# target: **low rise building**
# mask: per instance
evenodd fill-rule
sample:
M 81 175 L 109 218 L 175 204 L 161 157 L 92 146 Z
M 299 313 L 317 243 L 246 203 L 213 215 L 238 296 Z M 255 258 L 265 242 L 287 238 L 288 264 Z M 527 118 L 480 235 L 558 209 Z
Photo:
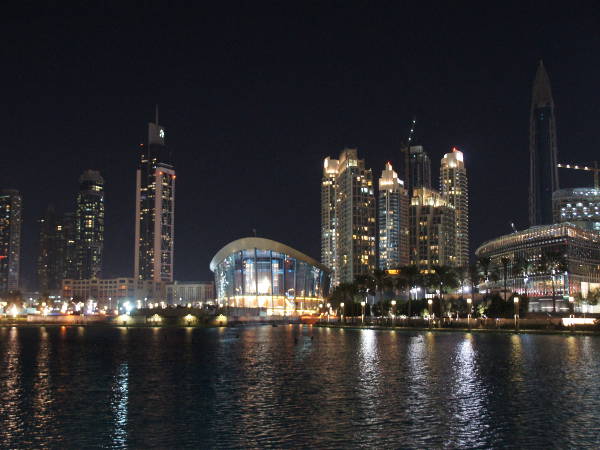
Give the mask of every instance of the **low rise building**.
M 171 305 L 184 305 L 191 304 L 195 306 L 200 303 L 212 302 L 215 298 L 214 287 L 214 282 L 182 282 L 176 281 L 166 285 L 166 302 Z
M 121 277 L 108 279 L 96 278 L 84 279 L 80 280 L 74 279 L 66 279 L 62 281 L 62 295 L 64 299 L 70 299 L 85 302 L 91 300 L 95 301 L 100 309 L 105 307 L 110 310 L 114 309 L 128 301 L 132 305 L 139 307 L 145 307 L 150 303 L 165 302 L 166 298 L 165 293 L 165 283 L 148 280 L 140 280 L 133 278 Z

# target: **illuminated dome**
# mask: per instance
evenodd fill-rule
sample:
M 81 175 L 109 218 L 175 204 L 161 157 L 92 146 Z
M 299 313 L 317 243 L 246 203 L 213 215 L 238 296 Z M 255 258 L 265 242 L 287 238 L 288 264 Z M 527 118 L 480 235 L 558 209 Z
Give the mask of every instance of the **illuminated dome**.
M 266 315 L 292 315 L 313 312 L 328 294 L 330 279 L 329 269 L 308 256 L 284 244 L 264 238 L 248 237 L 231 242 L 218 251 L 210 263 L 210 269 L 214 272 L 217 300 L 221 306 L 258 309 Z

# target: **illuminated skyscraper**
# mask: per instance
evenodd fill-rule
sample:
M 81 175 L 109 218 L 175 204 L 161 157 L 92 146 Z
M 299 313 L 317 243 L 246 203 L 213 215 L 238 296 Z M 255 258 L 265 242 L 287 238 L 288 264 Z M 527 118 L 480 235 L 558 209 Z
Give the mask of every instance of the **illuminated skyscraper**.
M 554 105 L 549 78 L 541 60 L 537 70 L 533 88 L 530 115 L 530 139 L 529 143 L 530 157 L 529 217 L 531 226 L 552 223 L 553 214 L 552 207 L 552 193 L 559 189 L 557 161 L 556 125 L 555 124 Z
M 431 164 L 429 156 L 424 150 L 422 146 L 411 146 L 409 151 L 410 155 L 409 159 L 410 173 L 410 187 L 409 194 L 412 194 L 414 189 L 423 188 L 432 189 L 431 178 Z
M 365 275 L 375 270 L 376 260 L 376 233 L 375 200 L 371 169 L 365 168 L 364 160 L 358 160 L 357 149 L 346 149 L 341 152 L 339 160 L 325 159 L 326 163 L 330 169 L 333 178 L 333 170 L 337 164 L 337 173 L 334 184 L 335 188 L 335 229 L 334 233 L 336 237 L 334 255 L 335 255 L 334 280 L 339 283 L 353 282 L 358 275 Z
M 387 162 L 379 182 L 378 209 L 378 246 L 379 250 L 378 265 L 380 270 L 392 269 L 409 264 L 409 237 L 408 194 L 404 187 L 404 183 L 393 170 L 390 162 Z
M 147 146 L 140 146 L 140 161 L 136 179 L 136 209 L 134 275 L 135 279 L 172 282 L 173 278 L 174 232 L 175 192 L 175 170 L 165 143 L 165 128 L 158 124 L 158 108 L 155 123 L 149 123 Z
M 440 192 L 445 199 L 455 209 L 455 226 L 456 230 L 455 245 L 456 264 L 459 268 L 468 266 L 469 260 L 469 234 L 468 225 L 469 221 L 468 206 L 468 187 L 466 170 L 464 162 L 463 153 L 454 148 L 453 151 L 444 155 L 441 162 L 440 177 Z
M 85 279 L 101 276 L 104 236 L 104 193 L 103 189 L 104 181 L 99 172 L 94 170 L 86 170 L 79 179 L 79 191 L 77 197 L 76 218 L 78 279 Z
M 336 258 L 336 206 L 337 178 L 339 165 L 339 161 L 327 157 L 324 161 L 323 177 L 321 187 L 321 262 L 332 271 L 332 281 L 335 285 L 339 283 L 335 276 Z
M 414 190 L 410 207 L 410 263 L 418 266 L 422 272 L 428 272 L 436 265 L 445 265 L 452 266 L 456 265 L 455 246 L 456 225 L 454 208 L 439 192 L 425 188 L 419 188 Z
M 22 210 L 22 199 L 20 194 L 17 190 L 5 189 L 0 191 L 0 293 L 5 292 L 19 290 L 20 263 L 21 232 Z

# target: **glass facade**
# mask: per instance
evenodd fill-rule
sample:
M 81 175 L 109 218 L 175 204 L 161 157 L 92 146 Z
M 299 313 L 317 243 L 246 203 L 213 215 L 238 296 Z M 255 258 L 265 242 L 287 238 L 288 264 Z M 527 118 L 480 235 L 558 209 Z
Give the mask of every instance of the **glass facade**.
M 263 309 L 267 315 L 294 315 L 314 312 L 324 300 L 328 293 L 330 281 L 329 270 L 292 249 L 288 252 L 283 251 L 286 247 L 273 241 L 257 238 L 247 238 L 232 243 L 225 247 L 213 260 L 211 267 L 215 275 L 216 297 L 220 306 Z M 253 240 L 258 244 L 253 247 L 237 248 L 236 242 L 252 244 Z M 272 243 L 276 244 L 272 250 L 266 244 Z M 231 247 L 231 251 L 226 250 Z

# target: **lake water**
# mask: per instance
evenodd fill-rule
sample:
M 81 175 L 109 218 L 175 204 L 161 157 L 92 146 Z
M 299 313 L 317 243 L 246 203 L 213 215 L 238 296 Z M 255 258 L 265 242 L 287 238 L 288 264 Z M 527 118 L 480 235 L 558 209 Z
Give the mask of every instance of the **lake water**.
M 294 326 L 256 327 L 229 329 L 60 327 L 0 328 L 0 446 L 9 448 L 36 447 L 120 448 L 163 447 L 221 447 L 344 447 L 415 448 L 598 447 L 600 443 L 600 337 L 584 336 L 486 334 L 345 330 Z

